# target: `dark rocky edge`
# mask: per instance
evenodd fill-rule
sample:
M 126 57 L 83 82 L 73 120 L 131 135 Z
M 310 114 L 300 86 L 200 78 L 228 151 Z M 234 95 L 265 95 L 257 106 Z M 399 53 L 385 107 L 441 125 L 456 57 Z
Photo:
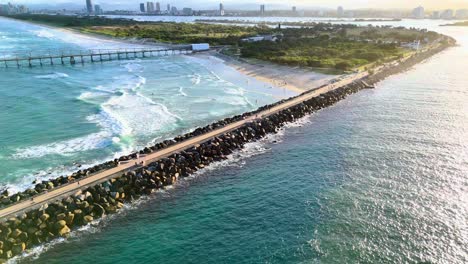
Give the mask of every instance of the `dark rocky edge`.
M 247 124 L 233 131 L 217 137 L 181 152 L 162 159 L 132 171 L 124 173 L 118 177 L 79 191 L 73 195 L 52 203 L 45 204 L 38 208 L 8 219 L 2 219 L 0 226 L 0 258 L 0 262 L 22 253 L 27 249 L 46 242 L 58 237 L 67 237 L 72 230 L 89 223 L 106 215 L 115 213 L 122 208 L 124 203 L 129 203 L 144 195 L 148 195 L 194 173 L 214 162 L 225 160 L 229 154 L 242 148 L 246 143 L 256 141 L 271 133 L 274 133 L 285 124 L 296 120 L 323 108 L 330 106 L 352 94 L 366 88 L 390 75 L 404 71 L 421 61 L 445 49 L 451 45 L 447 45 L 418 54 L 396 66 L 384 70 L 365 79 L 337 89 L 313 98 L 302 103 L 266 117 Z M 72 175 L 38 183 L 35 188 L 10 197 L 4 195 L 3 200 L 19 201 L 36 194 L 87 176 L 101 170 L 113 167 L 119 162 L 137 157 L 135 153 L 91 168 L 77 172 Z M 286 101 L 284 100 L 274 104 L 262 107 L 255 111 L 223 120 L 171 140 L 167 140 L 142 150 L 138 153 L 150 153 L 234 122 Z

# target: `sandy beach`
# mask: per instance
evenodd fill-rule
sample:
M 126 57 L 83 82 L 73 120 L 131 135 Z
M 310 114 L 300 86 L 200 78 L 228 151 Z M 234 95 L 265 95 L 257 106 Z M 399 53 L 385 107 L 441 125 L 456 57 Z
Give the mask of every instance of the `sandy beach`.
M 288 98 L 327 83 L 336 77 L 336 75 L 321 73 L 305 68 L 276 65 L 271 63 L 259 61 L 252 62 L 243 60 L 239 60 L 222 54 L 215 50 L 208 52 L 199 53 L 186 57 L 200 64 L 221 78 L 247 90 L 250 92 L 272 95 L 279 99 Z M 156 47 L 167 47 L 172 45 L 161 43 L 150 41 L 143 39 L 125 39 L 96 34 L 82 32 L 76 29 L 57 27 L 41 23 L 23 22 L 38 25 L 64 35 L 58 37 L 63 40 L 81 45 L 87 49 L 104 47 L 109 48 L 133 48 Z
M 268 83 L 272 85 L 290 90 L 299 93 L 315 88 L 327 83 L 331 80 L 337 77 L 337 75 L 321 73 L 307 68 L 285 66 L 256 60 L 256 61 L 239 60 L 213 51 L 211 54 L 224 60 L 226 64 L 232 67 L 243 74 L 253 77 L 260 81 Z
M 241 87 L 253 87 L 257 88 L 259 93 L 272 94 L 279 99 L 288 98 L 327 83 L 337 75 L 321 73 L 309 69 L 297 67 L 284 66 L 262 61 L 248 62 L 244 60 L 239 60 L 222 54 L 217 51 L 209 51 L 211 52 L 198 53 L 189 57 L 198 58 L 194 60 L 219 76 Z M 102 35 L 82 32 L 76 29 L 53 27 L 49 25 L 39 24 L 42 26 L 70 35 L 77 35 L 96 45 L 103 44 L 107 46 L 118 46 L 122 44 L 133 48 L 154 47 L 168 47 L 172 46 L 171 44 L 154 42 L 143 39 L 125 39 Z M 233 71 L 242 74 L 237 76 Z
M 277 65 L 266 62 L 250 63 L 245 61 L 241 61 L 221 54 L 216 51 L 209 52 L 194 54 L 188 57 L 195 62 L 199 63 L 211 71 L 224 79 L 247 89 L 255 88 L 259 93 L 272 94 L 278 98 L 287 98 L 315 88 L 327 83 L 338 76 L 315 72 L 308 69 Z

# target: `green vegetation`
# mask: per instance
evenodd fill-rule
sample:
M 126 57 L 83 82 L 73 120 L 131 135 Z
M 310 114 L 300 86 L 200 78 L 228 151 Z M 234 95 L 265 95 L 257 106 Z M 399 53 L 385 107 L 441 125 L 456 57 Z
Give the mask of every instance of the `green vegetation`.
M 464 21 L 462 22 L 458 22 L 450 24 L 440 25 L 443 26 L 468 26 L 468 21 Z
M 123 38 L 132 38 L 151 39 L 158 42 L 173 43 L 181 44 L 182 43 L 209 43 L 212 45 L 232 45 L 238 43 L 240 39 L 258 34 L 266 34 L 272 31 L 269 27 L 244 27 L 223 25 L 178 23 L 162 22 L 155 22 L 157 23 L 130 26 L 124 27 L 87 27 L 83 29 L 84 32 L 101 34 Z
M 282 37 L 278 42 L 264 41 L 249 43 L 241 43 L 242 57 L 253 58 L 276 63 L 295 66 L 304 66 L 324 68 L 333 68 L 341 70 L 350 70 L 401 58 L 408 54 L 411 50 L 401 47 L 401 43 L 420 40 L 424 43 L 429 43 L 437 39 L 441 36 L 434 32 L 428 32 L 423 30 L 383 27 L 361 27 L 350 25 L 319 24 L 313 27 L 301 28 L 290 28 L 281 30 Z
M 242 56 L 252 58 L 283 64 L 295 66 L 306 66 L 324 68 L 334 68 L 342 70 L 347 70 L 381 60 L 390 59 L 396 59 L 403 56 L 407 50 L 392 44 L 377 44 L 352 41 L 342 38 L 330 38 L 325 35 L 317 38 L 287 39 L 280 42 L 273 42 L 265 41 L 254 43 L 247 43 L 242 45 Z
M 266 26 L 246 27 L 226 25 L 222 25 L 195 23 L 151 22 L 139 22 L 127 19 L 111 19 L 103 17 L 85 16 L 81 17 L 57 15 L 38 15 L 26 14 L 10 16 L 12 18 L 54 26 L 71 28 L 79 30 L 85 33 L 99 34 L 113 37 L 124 38 L 132 38 L 151 39 L 158 42 L 181 44 L 190 43 L 209 43 L 212 45 L 232 45 L 239 42 L 243 38 L 260 34 L 268 34 L 272 32 L 272 29 Z
M 422 45 L 429 44 L 441 38 L 439 34 L 423 30 L 386 27 L 360 26 L 345 24 L 341 25 L 326 23 L 288 23 L 289 28 L 283 28 L 284 25 L 274 24 L 265 24 L 254 26 L 223 25 L 200 23 L 148 22 L 141 22 L 125 19 L 110 19 L 102 17 L 84 17 L 40 15 L 18 15 L 11 18 L 76 29 L 86 33 L 98 34 L 120 38 L 131 38 L 150 39 L 158 42 L 179 44 L 194 43 L 209 43 L 213 45 L 223 45 L 231 47 L 222 50 L 228 55 L 262 60 L 286 65 L 351 70 L 359 68 L 367 68 L 387 61 L 401 58 L 412 51 L 402 47 L 401 43 L 420 41 Z M 246 42 L 241 39 L 259 35 L 268 35 L 270 40 L 275 35 L 275 41 Z

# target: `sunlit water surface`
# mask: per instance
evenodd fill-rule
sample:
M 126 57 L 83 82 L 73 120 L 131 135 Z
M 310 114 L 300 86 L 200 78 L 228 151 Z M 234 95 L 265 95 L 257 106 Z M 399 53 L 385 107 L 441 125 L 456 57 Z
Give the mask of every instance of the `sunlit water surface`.
M 20 258 L 19 262 L 55 263 L 310 263 L 466 263 L 468 238 L 468 98 L 466 66 L 468 59 L 468 28 L 442 28 L 429 21 L 403 21 L 401 25 L 431 28 L 456 38 L 460 45 L 435 56 L 405 73 L 393 76 L 378 84 L 375 90 L 362 91 L 287 128 L 279 134 L 249 146 L 226 162 L 217 165 L 189 180 L 183 181 L 173 188 L 156 194 L 99 223 L 76 232 L 65 242 L 60 240 L 37 249 L 27 257 Z M 83 93 L 75 90 L 70 102 L 83 104 L 87 101 L 75 99 Z M 173 110 L 174 117 L 184 115 Z M 56 126 L 67 126 L 58 120 Z

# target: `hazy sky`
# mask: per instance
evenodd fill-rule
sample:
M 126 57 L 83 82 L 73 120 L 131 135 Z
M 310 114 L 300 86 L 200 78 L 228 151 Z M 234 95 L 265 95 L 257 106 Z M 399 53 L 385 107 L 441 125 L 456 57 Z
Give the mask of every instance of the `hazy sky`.
M 205 8 L 211 6 L 217 6 L 218 2 L 223 2 L 228 10 L 230 4 L 238 7 L 244 3 L 250 6 L 255 3 L 271 4 L 289 6 L 295 5 L 300 8 L 311 7 L 321 7 L 334 8 L 340 5 L 348 9 L 363 8 L 412 8 L 421 5 L 428 9 L 443 9 L 450 8 L 454 9 L 461 8 L 468 8 L 468 0 L 286 0 L 200 0 L 193 0 L 189 1 L 185 0 L 151 0 L 154 2 L 158 1 L 162 4 L 170 3 L 179 6 L 185 6 L 195 8 L 199 6 Z M 0 3 L 5 3 L 9 1 L 14 3 L 33 4 L 48 4 L 69 3 L 78 4 L 81 2 L 85 3 L 85 0 L 0 0 Z M 107 6 L 138 6 L 138 3 L 149 1 L 149 0 L 91 0 L 96 4 L 101 4 Z

